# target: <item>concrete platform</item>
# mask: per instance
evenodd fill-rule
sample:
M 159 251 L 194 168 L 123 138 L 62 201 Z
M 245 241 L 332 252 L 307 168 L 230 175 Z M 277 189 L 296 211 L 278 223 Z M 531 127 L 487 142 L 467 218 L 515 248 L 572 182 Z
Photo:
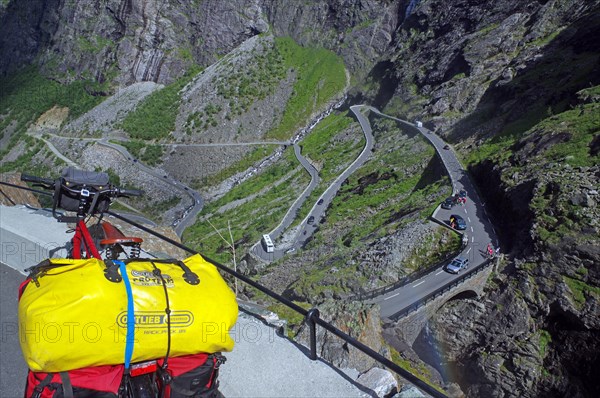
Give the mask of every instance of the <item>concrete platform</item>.
M 12 268 L 22 272 L 27 268 L 37 264 L 49 256 L 51 251 L 64 246 L 72 235 L 67 233 L 67 224 L 57 222 L 48 211 L 31 209 L 24 206 L 17 206 L 9 207 L 0 205 L 0 262 L 5 264 Z M 66 250 L 62 249 L 55 253 L 54 257 L 62 257 L 66 256 Z
M 306 355 L 306 349 L 277 334 L 276 330 L 250 314 L 240 311 L 239 320 L 231 332 L 235 342 L 233 351 L 225 354 L 227 361 L 220 369 L 220 389 L 226 397 L 370 397 L 372 393 L 356 384 L 343 372 L 320 360 L 312 361 Z M 17 322 L 17 288 L 24 278 L 23 270 L 47 257 L 49 250 L 63 245 L 71 235 L 66 233 L 66 225 L 58 223 L 49 215 L 23 207 L 10 207 L 0 206 L 0 240 L 2 251 L 0 256 L 1 302 L 0 323 L 2 327 L 0 374 L 0 396 L 4 398 L 22 397 L 27 368 L 20 353 Z M 358 376 L 355 371 L 347 370 L 354 377 Z

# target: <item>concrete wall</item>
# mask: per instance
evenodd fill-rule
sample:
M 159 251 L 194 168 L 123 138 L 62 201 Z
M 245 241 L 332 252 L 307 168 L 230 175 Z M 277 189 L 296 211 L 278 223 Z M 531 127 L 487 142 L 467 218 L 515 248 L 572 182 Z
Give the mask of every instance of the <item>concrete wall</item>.
M 48 257 L 51 250 L 64 246 L 73 234 L 67 233 L 67 225 L 56 221 L 49 212 L 41 210 L 35 210 L 22 206 L 15 206 L 9 207 L 0 205 L 0 262 L 5 264 L 23 273 L 25 269 L 37 264 Z M 61 249 L 53 257 L 66 257 L 66 250 Z

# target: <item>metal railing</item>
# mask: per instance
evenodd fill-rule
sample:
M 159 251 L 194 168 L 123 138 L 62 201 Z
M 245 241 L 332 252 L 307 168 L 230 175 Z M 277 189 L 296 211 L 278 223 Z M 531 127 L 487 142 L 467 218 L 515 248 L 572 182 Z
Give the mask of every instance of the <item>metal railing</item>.
M 314 308 L 307 310 L 299 306 L 290 300 L 274 292 L 244 275 L 237 272 L 224 265 L 201 254 L 204 259 L 210 262 L 219 269 L 242 281 L 255 288 L 304 316 L 306 323 L 309 328 L 309 346 L 310 351 L 309 356 L 312 361 L 318 359 L 316 347 L 316 326 L 318 325 L 343 340 L 347 343 L 393 371 L 424 392 L 434 397 L 447 397 L 445 394 L 427 383 L 415 375 L 411 373 L 364 344 L 355 339 L 319 317 L 320 314 L 318 309 Z M 200 254 L 200 253 L 180 243 L 112 211 L 105 212 L 167 242 L 191 254 Z
M 457 256 L 461 251 L 455 251 L 450 253 L 434 264 L 405 276 L 392 284 L 369 291 L 362 292 L 349 296 L 349 298 L 362 301 L 371 299 L 393 291 L 406 285 L 430 273 L 446 263 L 451 259 Z
M 319 317 L 320 314 L 318 309 L 314 308 L 307 310 L 299 306 L 290 300 L 272 291 L 264 286 L 218 262 L 209 258 L 190 248 L 149 228 L 112 211 L 106 211 L 105 213 L 110 215 L 144 231 L 191 254 L 200 254 L 205 260 L 210 262 L 219 269 L 255 288 L 304 316 L 307 325 L 309 329 L 309 346 L 310 351 L 309 356 L 312 361 L 318 359 L 316 344 L 317 335 L 316 330 L 316 326 L 318 325 L 341 339 L 399 375 L 418 388 L 433 397 L 447 398 L 447 395 L 377 352 L 371 348 L 360 342 Z M 4 185 L 26 190 L 48 196 L 53 195 L 50 193 L 18 185 L 0 181 L 0 185 Z
M 418 301 L 400 310 L 387 318 L 396 321 L 406 316 L 424 306 L 435 299 L 443 295 L 449 291 L 463 283 L 467 279 L 471 278 L 486 268 L 493 263 L 493 259 L 486 259 L 483 263 L 468 271 L 458 278 L 452 280 L 439 288 L 428 294 Z

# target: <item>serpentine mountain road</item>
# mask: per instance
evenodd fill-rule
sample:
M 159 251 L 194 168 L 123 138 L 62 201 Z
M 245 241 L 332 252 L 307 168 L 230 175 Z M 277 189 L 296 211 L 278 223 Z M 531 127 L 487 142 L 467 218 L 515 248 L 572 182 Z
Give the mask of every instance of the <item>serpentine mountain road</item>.
M 481 266 L 486 260 L 486 248 L 489 242 L 497 247 L 498 243 L 495 231 L 485 211 L 485 206 L 467 172 L 461 164 L 452 148 L 438 136 L 431 131 L 400 119 L 389 116 L 370 106 L 356 105 L 351 108 L 362 128 L 366 139 L 365 147 L 357 158 L 331 185 L 316 202 L 322 200 L 321 205 L 314 204 L 306 218 L 301 222 L 301 226 L 292 245 L 282 249 L 276 249 L 271 253 L 267 253 L 264 247 L 258 242 L 252 249 L 253 253 L 266 261 L 274 261 L 302 246 L 314 232 L 328 205 L 337 193 L 343 181 L 368 160 L 374 144 L 371 126 L 367 117 L 359 109 L 366 109 L 379 116 L 389 118 L 401 124 L 404 128 L 420 134 L 428 140 L 434 147 L 449 175 L 454 194 L 464 189 L 467 193 L 467 202 L 462 205 L 454 205 L 451 210 L 437 208 L 433 215 L 441 224 L 450 228 L 449 218 L 452 213 L 462 216 L 467 224 L 467 230 L 461 231 L 466 237 L 468 242 L 460 256 L 469 259 L 469 268 Z M 370 301 L 381 305 L 381 317 L 392 319 L 405 309 L 418 302 L 424 297 L 460 276 L 459 274 L 451 274 L 439 268 L 419 279 L 376 298 Z M 307 191 L 312 191 L 318 182 L 318 176 L 314 176 L 314 168 L 297 153 L 298 159 L 312 176 L 310 185 L 293 205 L 291 209 L 297 209 L 308 197 Z M 282 222 L 271 234 L 274 239 L 281 234 L 286 227 L 292 224 L 296 210 L 288 212 Z M 312 215 L 312 223 L 307 222 Z
M 70 139 L 94 142 L 98 144 L 115 150 L 121 154 L 124 158 L 134 166 L 158 179 L 159 179 L 192 198 L 192 202 L 183 212 L 182 217 L 174 222 L 173 226 L 177 235 L 181 237 L 185 228 L 193 224 L 196 216 L 202 209 L 204 203 L 200 194 L 181 182 L 174 179 L 165 174 L 143 164 L 136 159 L 123 146 L 109 142 L 109 138 L 90 138 L 68 137 L 60 136 L 50 133 L 44 133 L 47 135 L 62 139 Z M 65 161 L 68 165 L 77 167 L 77 164 L 72 161 L 59 152 L 53 144 L 40 135 L 36 137 L 43 140 L 51 151 L 58 157 Z M 149 219 L 144 221 L 149 223 Z
M 464 232 L 467 236 L 468 243 L 459 257 L 469 258 L 469 267 L 477 267 L 482 265 L 486 259 L 486 248 L 489 242 L 498 247 L 497 236 L 485 210 L 485 205 L 481 200 L 476 188 L 470 179 L 468 174 L 459 161 L 453 149 L 438 136 L 425 128 L 416 126 L 406 121 L 383 114 L 374 108 L 368 107 L 376 114 L 396 121 L 408 129 L 420 133 L 433 145 L 449 174 L 455 194 L 464 189 L 467 193 L 467 202 L 463 205 L 456 205 L 450 210 L 438 208 L 432 216 L 449 226 L 449 218 L 451 214 L 459 214 L 466 220 L 467 228 Z M 408 307 L 419 302 L 422 298 L 443 286 L 454 279 L 458 278 L 459 274 L 451 274 L 440 268 L 414 281 L 372 300 L 380 305 L 382 318 L 394 319 L 401 312 Z
M 371 127 L 368 121 L 360 112 L 361 105 L 350 106 L 351 111 L 356 114 L 364 133 L 366 142 L 362 151 L 352 164 L 341 173 L 317 200 L 306 217 L 301 223 L 298 231 L 292 244 L 282 249 L 275 248 L 274 252 L 268 253 L 259 241 L 252 249 L 252 252 L 265 261 L 273 261 L 282 257 L 286 254 L 303 246 L 314 233 L 320 221 L 323 217 L 326 209 L 341 187 L 342 183 L 355 171 L 365 163 L 370 156 L 374 144 L 374 140 Z M 296 155 L 301 164 L 304 166 L 311 176 L 311 181 L 309 185 L 292 206 L 278 227 L 270 233 L 272 239 L 275 239 L 282 234 L 285 229 L 291 225 L 296 215 L 297 211 L 307 198 L 318 183 L 318 173 L 314 168 L 300 153 L 299 148 L 295 144 Z M 312 216 L 312 222 L 308 222 Z
M 327 207 L 339 190 L 343 181 L 366 162 L 370 156 L 374 143 L 371 126 L 367 117 L 359 111 L 366 109 L 380 116 L 394 120 L 406 128 L 422 135 L 432 144 L 447 170 L 451 180 L 454 193 L 464 189 L 468 196 L 467 203 L 461 206 L 455 205 L 451 211 L 438 208 L 432 216 L 450 228 L 448 220 L 451 214 L 461 214 L 467 223 L 467 230 L 463 232 L 468 236 L 468 243 L 461 255 L 469 259 L 470 267 L 480 266 L 486 259 L 485 250 L 488 243 L 498 244 L 495 232 L 474 185 L 452 149 L 437 135 L 426 129 L 400 119 L 383 114 L 375 108 L 364 105 L 355 105 L 350 108 L 355 115 L 365 135 L 366 142 L 362 152 L 355 160 L 326 190 L 317 200 L 306 217 L 302 222 L 293 242 L 285 248 L 275 249 L 274 253 L 267 253 L 264 247 L 259 242 L 251 249 L 254 254 L 266 261 L 274 261 L 303 246 L 312 235 L 323 216 Z M 438 289 L 459 276 L 451 274 L 439 268 L 417 280 L 372 300 L 380 304 L 382 317 L 392 319 L 406 308 L 418 302 L 428 294 Z M 183 191 L 193 199 L 193 203 L 184 212 L 182 217 L 174 227 L 179 236 L 186 227 L 192 224 L 197 213 L 202 209 L 203 201 L 199 194 L 183 184 L 136 161 L 122 146 L 111 143 L 105 138 L 96 141 L 100 144 L 115 149 L 134 164 L 150 174 Z M 294 203 L 279 225 L 270 233 L 275 240 L 292 224 L 298 210 L 319 182 L 318 171 L 301 155 L 299 146 L 294 143 L 294 150 L 299 161 L 311 175 L 311 183 Z

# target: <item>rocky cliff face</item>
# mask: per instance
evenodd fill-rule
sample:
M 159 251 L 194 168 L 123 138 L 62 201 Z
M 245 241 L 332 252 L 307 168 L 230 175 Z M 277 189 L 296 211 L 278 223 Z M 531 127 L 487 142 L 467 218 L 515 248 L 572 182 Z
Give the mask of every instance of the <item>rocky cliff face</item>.
M 235 4 L 215 0 L 171 2 L 152 0 L 110 0 L 102 2 L 91 1 L 43 0 L 34 2 L 10 1 L 0 24 L 0 34 L 3 51 L 0 72 L 6 72 L 35 59 L 46 69 L 46 73 L 63 80 L 78 78 L 94 79 L 99 82 L 109 80 L 125 85 L 140 81 L 169 82 L 182 75 L 193 62 L 206 66 L 237 46 L 244 40 L 268 29 L 267 21 L 263 17 L 257 0 L 240 1 Z
M 277 35 L 291 36 L 302 44 L 320 45 L 335 50 L 344 57 L 351 69 L 358 74 L 363 73 L 387 50 L 400 20 L 406 1 L 392 2 L 373 0 L 310 2 L 258 0 L 240 0 L 233 2 L 213 0 L 185 0 L 176 2 L 153 0 L 108 0 L 103 2 L 63 0 L 44 0 L 33 2 L 21 2 L 12 0 L 0 14 L 0 42 L 2 50 L 0 65 L 0 73 L 7 73 L 22 65 L 35 61 L 44 67 L 46 74 L 64 81 L 85 78 L 100 82 L 109 81 L 124 85 L 142 81 L 167 83 L 182 75 L 193 63 L 208 66 L 248 38 L 268 30 L 270 23 Z
M 43 67 L 46 74 L 63 81 L 86 78 L 126 85 L 138 81 L 171 82 L 194 63 L 206 66 L 250 37 L 271 28 L 276 35 L 289 35 L 302 44 L 324 46 L 340 53 L 359 84 L 353 90 L 355 98 L 386 107 L 386 112 L 408 118 L 419 118 L 452 142 L 472 165 L 470 169 L 492 213 L 502 241 L 505 263 L 490 281 L 485 298 L 451 303 L 432 321 L 430 337 L 445 347 L 441 364 L 461 370 L 457 381 L 467 396 L 598 396 L 600 339 L 598 303 L 600 299 L 599 206 L 599 96 L 597 87 L 600 83 L 600 1 L 548 0 L 525 2 L 482 0 L 475 1 L 411 0 L 328 0 L 319 2 L 272 0 L 185 0 L 164 2 L 157 0 L 51 0 L 29 1 L 0 1 L 0 74 L 34 61 Z M 368 265 L 378 262 L 384 270 L 396 254 L 386 240 L 363 258 Z M 322 351 L 341 352 L 344 347 L 322 347 Z M 298 263 L 298 272 L 306 272 L 305 263 Z M 219 129 L 208 130 L 217 139 Z
M 551 63 L 552 54 L 562 53 L 560 48 L 570 47 L 578 54 L 588 50 L 597 36 L 597 24 L 593 22 L 597 16 L 598 2 L 544 1 L 522 3 L 502 1 L 455 2 L 421 1 L 396 33 L 393 61 L 386 73 L 395 75 L 397 82 L 388 110 L 427 120 L 430 127 L 449 133 L 456 140 L 463 140 L 475 132 L 482 137 L 499 131 L 506 124 L 517 119 L 525 112 L 520 101 L 515 100 L 516 91 L 509 89 L 529 72 L 544 67 L 544 62 Z M 528 93 L 526 99 L 534 103 L 541 96 L 554 96 L 555 104 L 563 100 L 556 94 L 562 90 L 554 85 L 548 88 L 543 82 L 554 82 L 566 76 L 555 76 L 549 67 L 544 77 L 533 82 L 534 76 L 522 90 Z M 503 115 L 502 119 L 493 118 L 494 113 Z M 568 58 L 572 55 L 570 51 L 564 54 Z

